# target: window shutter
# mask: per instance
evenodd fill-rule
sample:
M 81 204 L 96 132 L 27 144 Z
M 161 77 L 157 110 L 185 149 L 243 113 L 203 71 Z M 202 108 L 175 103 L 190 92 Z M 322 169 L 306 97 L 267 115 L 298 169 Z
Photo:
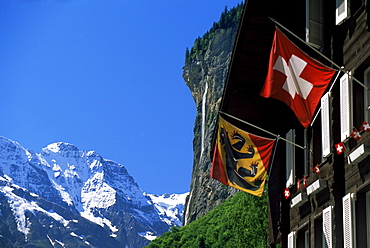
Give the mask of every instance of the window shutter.
M 328 248 L 332 248 L 333 247 L 332 242 L 332 207 L 330 206 L 323 210 L 323 232 L 325 241 Z
M 343 141 L 348 137 L 350 136 L 352 125 L 352 93 L 351 86 L 348 74 L 344 74 L 340 79 L 340 104 L 341 134 L 341 141 Z
M 288 248 L 296 248 L 296 232 L 292 231 L 294 232 L 289 233 L 288 238 Z
M 343 227 L 344 247 L 347 248 L 355 248 L 355 244 L 354 243 L 355 239 L 354 234 L 355 234 L 354 229 L 355 228 L 354 223 L 354 210 L 353 195 L 354 194 L 350 193 L 346 195 L 346 196 L 342 198 L 343 206 Z
M 341 24 L 344 20 L 348 18 L 349 16 L 348 0 L 336 0 L 336 25 L 337 25 Z
M 330 110 L 330 104 L 329 99 L 330 101 L 330 95 L 328 91 L 321 99 L 321 111 L 322 137 L 322 141 L 323 157 L 327 157 L 330 153 L 331 151 L 330 147 L 331 149 L 330 143 L 331 145 L 330 136 L 331 129 L 330 126 L 331 122 L 330 121 L 330 114 L 329 116 Z
M 324 30 L 323 5 L 322 0 L 306 0 L 306 41 L 314 45 L 316 45 L 320 47 L 324 44 L 323 40 L 324 34 L 323 36 Z
M 295 146 L 288 142 L 286 142 L 286 187 L 290 187 L 289 186 L 294 184 L 295 176 Z M 295 143 L 295 130 L 293 129 L 286 134 L 286 139 L 294 143 Z

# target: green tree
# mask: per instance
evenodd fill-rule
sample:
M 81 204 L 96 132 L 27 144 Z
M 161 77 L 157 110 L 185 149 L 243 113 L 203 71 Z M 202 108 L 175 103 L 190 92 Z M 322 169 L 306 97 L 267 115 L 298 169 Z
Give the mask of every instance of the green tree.
M 175 227 L 160 237 L 151 242 L 148 247 L 152 248 L 157 247 L 218 247 L 222 248 L 227 247 L 239 248 L 250 247 L 265 247 L 268 229 L 267 202 L 267 192 L 260 198 L 244 192 L 240 192 L 224 203 L 220 205 L 201 218 L 187 225 L 180 228 Z
M 188 47 L 185 54 L 185 61 L 186 63 L 193 59 L 198 55 L 203 55 L 207 51 L 210 42 L 216 31 L 220 29 L 226 29 L 230 27 L 236 27 L 239 23 L 243 8 L 243 1 L 235 7 L 229 10 L 226 5 L 220 17 L 218 23 L 214 22 L 210 30 L 206 32 L 203 36 L 195 39 L 193 46 L 190 50 L 190 53 Z

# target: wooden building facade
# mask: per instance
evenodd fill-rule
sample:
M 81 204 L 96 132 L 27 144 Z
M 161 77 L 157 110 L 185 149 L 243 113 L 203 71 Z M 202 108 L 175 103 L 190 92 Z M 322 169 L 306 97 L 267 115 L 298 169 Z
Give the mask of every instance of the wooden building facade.
M 275 156 L 270 168 L 268 183 L 269 205 L 269 243 L 272 248 L 279 244 L 283 247 L 321 248 L 328 247 L 370 247 L 370 133 L 360 127 L 365 123 L 370 123 L 370 50 L 370 3 L 366 0 L 308 0 L 304 1 L 290 0 L 246 0 L 244 10 L 237 37 L 221 104 L 220 110 L 226 120 L 246 131 L 269 138 L 274 137 L 246 123 L 254 125 L 285 138 L 305 149 L 279 139 Z M 259 96 L 267 74 L 269 56 L 275 28 L 277 26 L 295 44 L 311 57 L 339 71 L 336 79 L 327 89 L 318 113 L 310 127 L 306 129 L 300 124 L 291 109 L 283 102 L 270 98 L 264 98 Z M 361 139 L 351 138 L 354 128 L 358 129 Z M 346 150 L 338 155 L 335 144 L 343 145 Z M 291 196 L 286 200 L 284 192 L 287 187 Z M 246 122 L 240 121 L 229 116 L 233 116 Z

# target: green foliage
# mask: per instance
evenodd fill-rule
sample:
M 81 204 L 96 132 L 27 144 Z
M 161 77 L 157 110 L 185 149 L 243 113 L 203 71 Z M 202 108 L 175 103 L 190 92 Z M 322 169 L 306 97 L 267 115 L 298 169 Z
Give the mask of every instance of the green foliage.
M 202 55 L 207 51 L 210 41 L 213 37 L 216 31 L 220 29 L 226 29 L 230 27 L 234 27 L 238 25 L 242 13 L 243 7 L 243 2 L 232 8 L 229 12 L 226 5 L 225 8 L 221 15 L 220 20 L 216 23 L 215 21 L 210 30 L 205 33 L 202 37 L 198 37 L 195 41 L 193 46 L 190 50 L 186 47 L 186 55 L 185 53 L 186 63 L 187 63 L 197 55 L 201 54 Z
M 166 247 L 164 248 L 202 247 L 206 248 L 211 247 L 217 247 L 221 248 L 230 247 L 236 248 L 241 247 L 250 247 L 259 248 L 267 246 L 268 218 L 267 213 L 267 192 L 260 198 L 244 192 L 240 192 L 229 200 L 217 207 L 201 218 L 187 225 L 180 228 L 171 228 L 171 230 L 156 239 L 149 244 L 148 248 Z

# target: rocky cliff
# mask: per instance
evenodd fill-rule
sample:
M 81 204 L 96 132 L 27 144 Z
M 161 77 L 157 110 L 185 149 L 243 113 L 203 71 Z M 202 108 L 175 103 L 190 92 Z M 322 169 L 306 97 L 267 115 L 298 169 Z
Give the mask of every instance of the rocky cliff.
M 186 60 L 186 64 L 183 68 L 183 77 L 191 92 L 197 108 L 197 115 L 195 120 L 193 145 L 194 155 L 192 177 L 190 189 L 190 194 L 186 202 L 184 217 L 184 225 L 202 216 L 233 195 L 238 191 L 233 188 L 228 187 L 209 177 L 210 168 L 211 166 L 210 147 L 218 111 L 223 91 L 224 83 L 226 79 L 230 60 L 237 31 L 238 21 L 226 28 L 220 28 L 215 31 L 211 39 L 207 40 L 206 48 L 205 52 L 196 54 L 191 58 Z

